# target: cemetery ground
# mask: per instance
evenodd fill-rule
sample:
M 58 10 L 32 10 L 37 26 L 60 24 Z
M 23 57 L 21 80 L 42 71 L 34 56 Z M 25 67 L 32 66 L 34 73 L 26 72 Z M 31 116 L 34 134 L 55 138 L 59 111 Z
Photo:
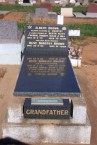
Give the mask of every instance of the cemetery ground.
M 21 23 L 26 22 L 27 22 L 26 19 L 26 15 L 30 12 L 10 12 L 6 14 L 0 19 L 7 20 L 16 20 L 16 21 Z M 87 24 L 97 24 L 97 18 L 91 18 L 93 19 L 87 18 L 76 18 L 74 17 L 70 18 L 66 18 L 65 16 L 64 20 L 65 24 L 70 24 L 68 23 L 73 24 L 71 23 L 78 24 L 84 24 L 82 23 Z M 45 20 L 44 18 L 45 22 L 44 20 L 44 24 L 48 24 L 48 20 L 47 22 L 46 20 L 48 19 Z M 56 24 L 56 21 L 58 20 L 53 19 L 53 23 Z M 32 22 L 35 22 L 35 19 L 32 19 Z M 39 22 L 40 18 L 39 20 L 38 18 L 38 24 Z M 31 23 L 31 18 L 30 21 Z M 51 23 L 51 21 L 49 22 L 50 23 Z
M 90 145 L 96 145 L 97 143 L 97 38 L 95 37 L 87 37 L 87 38 L 81 41 L 82 40 L 73 40 L 73 45 L 78 46 L 80 45 L 80 47 L 82 51 L 82 67 L 80 68 L 74 68 L 74 70 L 77 76 L 77 78 L 83 94 L 84 94 L 87 106 L 88 113 L 92 128 L 91 143 Z M 4 65 L 3 67 L 1 64 L 0 69 L 0 138 L 2 138 L 2 134 L 1 129 L 2 127 L 2 123 L 6 122 L 7 117 L 7 110 L 10 99 L 10 95 L 11 95 L 13 90 L 14 90 L 15 85 L 15 81 L 13 80 L 15 79 L 16 80 L 19 73 L 20 67 L 21 66 L 16 65 L 12 66 L 8 65 Z M 15 78 L 13 79 L 11 78 Z

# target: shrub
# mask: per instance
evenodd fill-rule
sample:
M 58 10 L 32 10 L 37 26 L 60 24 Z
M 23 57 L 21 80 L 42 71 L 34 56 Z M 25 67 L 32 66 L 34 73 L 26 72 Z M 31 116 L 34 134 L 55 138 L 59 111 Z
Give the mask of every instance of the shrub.
M 60 13 L 61 9 L 61 6 L 53 6 L 52 9 L 53 12 Z

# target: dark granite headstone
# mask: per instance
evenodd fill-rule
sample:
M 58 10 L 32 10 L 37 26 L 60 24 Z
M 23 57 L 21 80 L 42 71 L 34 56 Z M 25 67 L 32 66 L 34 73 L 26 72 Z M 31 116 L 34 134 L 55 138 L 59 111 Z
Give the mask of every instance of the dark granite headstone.
M 40 99 L 32 100 L 28 98 L 26 99 L 25 100 L 23 108 L 24 118 L 43 119 L 70 119 L 73 113 L 73 105 L 72 100 L 70 103 L 69 99 L 63 99 L 65 100 L 57 99 L 53 100 L 52 97 L 56 97 L 67 96 L 71 97 L 76 96 L 80 96 L 80 90 L 75 76 L 69 59 L 68 56 L 68 30 L 65 26 L 61 26 L 33 25 L 27 25 L 25 31 L 25 48 L 23 53 L 24 57 L 22 65 L 18 79 L 16 85 L 14 92 L 14 95 L 19 96 L 24 96 L 24 95 L 33 97 L 38 96 L 43 97 L 47 96 L 51 99 L 44 99 L 46 100 Z
M 53 96 L 59 96 L 59 97 L 63 95 L 70 96 L 80 96 L 80 90 L 78 85 L 70 62 L 68 56 L 68 30 L 65 26 L 61 26 L 55 25 L 57 26 L 37 25 L 27 25 L 26 29 L 25 30 L 26 42 L 26 46 L 24 52 L 24 59 L 17 82 L 14 92 L 14 95 L 19 96 L 17 95 L 22 95 L 22 96 L 26 95 L 35 96 L 40 95 L 40 96 L 44 95 Z
M 23 110 L 24 118 L 31 119 L 70 119 L 72 116 L 72 102 L 68 100 L 70 99 L 36 99 L 26 98 L 24 103 Z

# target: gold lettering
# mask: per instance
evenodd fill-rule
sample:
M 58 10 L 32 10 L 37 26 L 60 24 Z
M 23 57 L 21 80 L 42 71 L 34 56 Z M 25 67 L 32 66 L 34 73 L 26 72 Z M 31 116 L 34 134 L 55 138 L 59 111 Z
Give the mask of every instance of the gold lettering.
M 31 110 L 27 109 L 26 112 L 26 114 L 30 115 L 28 114 L 34 114 L 34 110 Z
M 68 110 L 64 110 L 64 115 L 68 115 L 69 114 Z
M 55 115 L 57 110 L 53 110 L 54 115 Z
M 64 110 L 61 110 L 61 115 L 64 115 Z
M 36 110 L 30 109 L 32 110 L 28 109 L 26 110 L 26 114 L 31 115 L 29 114 L 39 115 L 37 114 L 46 115 L 68 115 L 69 114 L 68 110 Z
M 60 115 L 60 110 L 57 110 L 57 115 Z
M 53 110 L 50 110 L 49 114 L 53 115 Z

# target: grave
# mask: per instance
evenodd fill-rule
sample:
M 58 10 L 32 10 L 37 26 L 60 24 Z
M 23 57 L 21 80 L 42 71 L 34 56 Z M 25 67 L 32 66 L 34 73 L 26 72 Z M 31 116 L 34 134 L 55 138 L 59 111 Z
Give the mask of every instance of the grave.
M 57 19 L 57 13 L 55 12 L 48 12 L 48 9 L 46 8 L 36 8 L 35 11 L 35 13 L 30 13 L 26 15 L 26 20 L 32 19 L 33 18 L 38 19 L 36 18 L 46 19 L 44 18 L 49 19 Z
M 76 2 L 75 0 L 70 0 L 70 4 L 74 5 Z
M 34 17 L 37 17 L 44 18 L 48 17 L 48 9 L 46 8 L 36 8 Z
M 19 0 L 18 2 L 20 5 L 29 6 L 34 4 L 35 3 L 37 2 L 34 0 Z
M 21 47 L 21 43 L 23 43 L 23 41 L 22 32 L 18 30 L 17 23 L 16 21 L 0 20 L 0 64 L 21 64 L 21 52 L 22 48 Z
M 73 8 L 61 8 L 61 15 L 63 15 L 65 17 L 73 17 Z
M 84 0 L 83 3 L 83 5 L 88 5 L 89 3 L 89 1 L 88 0 Z
M 8 133 L 10 137 L 18 139 L 27 143 L 69 143 L 78 144 L 83 143 L 90 144 L 91 128 L 87 114 L 87 110 L 84 98 L 82 94 L 77 80 L 68 57 L 68 27 L 61 25 L 38 25 L 28 24 L 25 29 L 25 47 L 22 60 L 23 60 L 19 75 L 16 84 L 14 92 L 14 96 L 15 97 L 11 96 L 9 105 L 8 110 L 8 115 L 7 122 L 3 126 L 3 137 L 5 137 Z
M 89 4 L 87 10 L 88 13 L 97 13 L 97 4 L 93 3 L 91 4 Z
M 38 25 L 40 26 L 32 25 L 26 27 L 25 33 L 26 37 L 26 44 L 24 52 L 24 59 L 21 70 L 20 69 L 20 74 L 18 78 L 14 93 L 16 95 L 51 95 L 55 96 L 59 95 L 60 96 L 64 95 L 73 94 L 77 96 L 80 96 L 80 90 L 78 85 L 68 57 L 68 32 L 67 28 L 60 25 L 61 26 L 49 26 L 43 25 L 45 26 Z M 26 82 L 25 86 L 21 83 Z M 31 85 L 28 87 L 27 83 Z M 68 87 L 67 84 L 67 80 L 68 82 Z

